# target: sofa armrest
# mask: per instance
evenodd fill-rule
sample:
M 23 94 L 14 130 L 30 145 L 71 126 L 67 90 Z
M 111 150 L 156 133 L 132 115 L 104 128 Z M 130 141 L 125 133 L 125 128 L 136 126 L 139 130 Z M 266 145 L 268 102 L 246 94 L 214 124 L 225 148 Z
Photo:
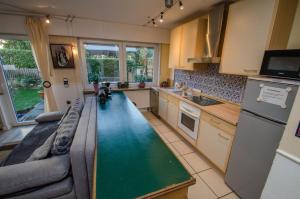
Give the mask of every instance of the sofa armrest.
M 13 193 L 27 189 L 48 184 L 59 181 L 67 176 L 69 172 L 70 165 L 70 161 L 69 154 L 59 156 L 55 156 L 46 159 L 29 162 L 1 167 L 0 168 L 0 196 Z

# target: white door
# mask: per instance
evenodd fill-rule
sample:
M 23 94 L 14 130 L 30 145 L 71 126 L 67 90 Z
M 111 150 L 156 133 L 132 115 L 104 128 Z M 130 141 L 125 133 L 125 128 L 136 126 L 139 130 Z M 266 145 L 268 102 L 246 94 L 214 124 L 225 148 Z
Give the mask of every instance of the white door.
M 167 115 L 167 121 L 169 124 L 170 125 L 175 129 L 177 128 L 178 122 L 178 105 L 174 103 L 169 102 L 168 104 Z

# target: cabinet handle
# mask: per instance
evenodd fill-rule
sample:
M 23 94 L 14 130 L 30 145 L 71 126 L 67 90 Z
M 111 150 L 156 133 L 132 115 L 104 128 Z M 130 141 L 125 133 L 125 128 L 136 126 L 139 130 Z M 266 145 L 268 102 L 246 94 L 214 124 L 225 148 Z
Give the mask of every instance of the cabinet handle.
M 254 69 L 244 69 L 242 70 L 246 73 L 257 73 L 258 70 Z
M 230 139 L 224 136 L 220 133 L 218 133 L 218 136 L 228 141 Z

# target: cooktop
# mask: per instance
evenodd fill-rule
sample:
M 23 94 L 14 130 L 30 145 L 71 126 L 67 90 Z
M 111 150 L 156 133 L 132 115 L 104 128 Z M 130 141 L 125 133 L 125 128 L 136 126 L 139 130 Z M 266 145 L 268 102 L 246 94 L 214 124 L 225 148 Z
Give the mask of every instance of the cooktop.
M 189 97 L 188 99 L 195 103 L 200 105 L 202 106 L 206 106 L 219 104 L 223 103 L 216 100 L 202 96 L 191 96 L 193 97 Z

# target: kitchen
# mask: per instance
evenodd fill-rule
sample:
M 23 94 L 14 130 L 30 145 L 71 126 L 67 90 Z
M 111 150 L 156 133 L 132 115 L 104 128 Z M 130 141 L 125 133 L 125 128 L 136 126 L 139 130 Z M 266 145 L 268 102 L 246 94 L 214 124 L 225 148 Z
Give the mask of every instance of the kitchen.
M 88 178 L 93 178 L 93 182 L 89 182 L 89 196 L 84 198 L 157 198 L 222 199 L 263 199 L 300 198 L 300 193 L 298 188 L 300 156 L 299 146 L 300 58 L 300 0 L 282 0 L 194 1 L 176 1 L 166 0 L 159 3 L 151 3 L 151 13 L 130 12 L 126 8 L 150 6 L 148 1 L 138 5 L 133 1 L 121 4 L 124 8 L 113 12 L 114 3 L 102 0 L 99 4 L 94 0 L 87 8 L 82 5 L 83 10 L 101 7 L 96 19 L 90 15 L 94 12 L 74 11 L 74 15 L 63 15 L 55 8 L 61 6 L 69 12 L 69 6 L 54 3 L 45 7 L 39 4 L 32 6 L 39 12 L 23 11 L 9 11 L 0 9 L 0 39 L 27 38 L 27 32 L 23 30 L 24 18 L 32 15 L 40 17 L 49 27 L 49 45 L 70 44 L 74 67 L 69 69 L 56 69 L 51 66 L 47 71 L 49 76 L 49 88 L 43 87 L 52 90 L 44 98 L 50 112 L 57 111 L 68 112 L 69 107 L 77 97 L 91 103 L 84 106 L 83 113 L 78 126 L 79 131 L 86 128 L 86 132 L 95 131 L 97 135 L 89 134 L 85 146 L 95 153 L 93 157 L 84 150 L 83 163 L 87 158 L 93 162 L 82 167 L 71 166 L 78 171 L 87 169 Z M 9 113 L 14 112 L 13 99 L 8 96 L 10 83 L 2 84 L 2 79 L 7 78 L 1 67 L 0 108 L 1 125 L 4 129 L 17 128 L 33 123 L 19 124 Z M 3 62 L 6 68 L 17 68 Z M 0 6 L 12 7 L 0 1 Z M 47 8 L 51 14 L 44 13 Z M 56 108 L 50 109 L 54 103 Z M 0 141 L 0 156 L 2 150 Z

